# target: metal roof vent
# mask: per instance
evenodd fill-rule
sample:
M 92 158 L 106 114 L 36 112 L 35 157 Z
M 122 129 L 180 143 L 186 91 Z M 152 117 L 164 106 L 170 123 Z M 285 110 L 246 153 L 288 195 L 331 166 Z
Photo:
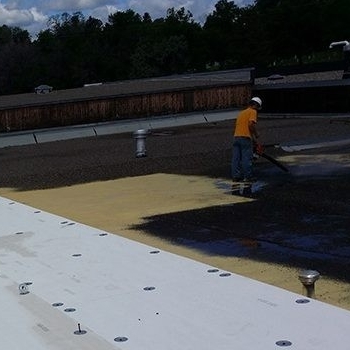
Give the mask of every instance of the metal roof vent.
M 283 78 L 285 77 L 279 74 L 274 74 L 269 76 L 268 75 L 267 80 L 272 81 L 285 79 Z
M 46 94 L 52 92 L 53 89 L 54 88 L 48 85 L 39 85 L 39 86 L 35 88 L 35 93 L 38 94 Z
M 332 42 L 329 46 L 330 50 L 331 49 L 337 46 L 341 46 L 343 48 L 344 56 L 344 69 L 342 79 L 350 79 L 350 45 L 349 41 L 345 40 L 342 41 L 334 42 Z

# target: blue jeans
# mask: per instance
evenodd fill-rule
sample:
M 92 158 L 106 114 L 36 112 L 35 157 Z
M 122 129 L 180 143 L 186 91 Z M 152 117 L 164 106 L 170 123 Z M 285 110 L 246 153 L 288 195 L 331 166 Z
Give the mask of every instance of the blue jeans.
M 253 148 L 253 144 L 251 139 L 247 137 L 234 137 L 233 142 L 232 156 L 231 171 L 232 178 L 238 179 L 243 177 L 244 178 L 252 178 L 252 170 Z

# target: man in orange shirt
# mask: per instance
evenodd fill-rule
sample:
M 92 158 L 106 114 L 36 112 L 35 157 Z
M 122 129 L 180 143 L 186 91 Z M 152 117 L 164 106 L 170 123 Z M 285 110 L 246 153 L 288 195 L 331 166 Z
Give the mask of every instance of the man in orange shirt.
M 249 104 L 247 108 L 240 112 L 237 118 L 234 130 L 232 162 L 231 168 L 233 181 L 252 181 L 253 179 L 252 165 L 253 153 L 253 146 L 259 136 L 256 128 L 258 112 L 262 106 L 262 100 L 258 97 L 253 97 L 249 102 Z

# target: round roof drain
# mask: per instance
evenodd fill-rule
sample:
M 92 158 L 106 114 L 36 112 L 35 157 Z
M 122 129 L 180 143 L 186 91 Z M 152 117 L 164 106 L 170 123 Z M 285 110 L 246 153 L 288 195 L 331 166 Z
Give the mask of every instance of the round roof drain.
M 19 293 L 22 295 L 28 294 L 29 293 L 28 286 L 26 283 L 23 283 L 19 285 Z

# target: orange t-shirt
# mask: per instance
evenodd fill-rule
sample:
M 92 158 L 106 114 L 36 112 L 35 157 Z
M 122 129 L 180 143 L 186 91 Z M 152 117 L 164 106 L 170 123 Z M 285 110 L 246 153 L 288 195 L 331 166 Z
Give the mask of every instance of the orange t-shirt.
M 236 137 L 247 137 L 252 138 L 252 136 L 249 127 L 250 122 L 256 123 L 257 121 L 257 112 L 255 109 L 248 107 L 248 108 L 240 112 L 236 120 L 234 135 Z

